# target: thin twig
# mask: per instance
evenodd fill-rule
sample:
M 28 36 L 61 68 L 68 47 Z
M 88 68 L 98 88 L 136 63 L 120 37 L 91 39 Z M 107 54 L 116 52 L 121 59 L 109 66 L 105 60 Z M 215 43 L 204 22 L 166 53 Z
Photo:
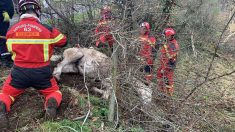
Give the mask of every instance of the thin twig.
M 207 73 L 204 81 L 193 88 L 190 93 L 186 96 L 184 101 L 182 102 L 186 102 L 196 90 L 204 84 L 208 82 L 209 81 L 211 81 L 211 79 L 208 79 L 209 75 L 213 65 L 213 63 L 216 57 L 219 47 L 220 44 L 222 40 L 222 38 L 229 25 L 229 24 L 233 19 L 234 15 L 235 17 L 235 12 L 234 10 L 233 14 L 227 23 L 222 32 L 219 38 L 219 40 L 217 44 L 216 45 L 213 57 L 210 63 L 210 65 L 208 69 L 208 72 Z M 228 75 L 226 73 L 225 75 L 221 75 L 221 77 Z M 231 73 L 232 75 L 234 72 Z M 230 72 L 229 74 L 230 76 Z
M 88 101 L 88 105 L 89 109 L 83 122 L 81 128 L 81 132 L 83 131 L 82 128 L 86 121 L 90 113 L 91 109 L 90 99 L 89 90 L 86 83 L 86 69 L 87 65 L 85 61 L 84 66 L 84 81 L 85 87 L 87 91 Z
M 60 129 L 65 128 L 67 128 L 75 132 L 79 132 L 78 131 L 71 127 L 67 126 L 63 126 L 59 127 L 57 130 L 56 128 L 56 132 Z

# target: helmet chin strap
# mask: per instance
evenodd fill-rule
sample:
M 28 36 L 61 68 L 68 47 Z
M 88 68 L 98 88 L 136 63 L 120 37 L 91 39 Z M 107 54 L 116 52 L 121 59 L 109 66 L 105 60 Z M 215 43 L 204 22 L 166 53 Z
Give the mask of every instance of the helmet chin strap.
M 144 35 L 149 35 L 149 31 L 146 31 Z
M 167 40 L 170 41 L 171 41 L 175 39 L 174 36 L 172 36 Z
M 170 41 L 174 40 L 175 39 L 174 34 L 172 37 L 171 35 Z

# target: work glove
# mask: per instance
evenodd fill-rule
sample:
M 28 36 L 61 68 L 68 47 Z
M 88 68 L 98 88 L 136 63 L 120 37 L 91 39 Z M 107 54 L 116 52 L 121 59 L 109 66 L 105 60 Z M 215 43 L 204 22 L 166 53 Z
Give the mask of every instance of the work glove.
M 5 10 L 2 14 L 4 18 L 3 22 L 4 21 L 5 22 L 9 22 L 10 21 L 10 17 L 7 11 L 6 13 Z
M 173 70 L 176 66 L 176 60 L 174 59 L 169 59 L 168 66 L 169 68 Z

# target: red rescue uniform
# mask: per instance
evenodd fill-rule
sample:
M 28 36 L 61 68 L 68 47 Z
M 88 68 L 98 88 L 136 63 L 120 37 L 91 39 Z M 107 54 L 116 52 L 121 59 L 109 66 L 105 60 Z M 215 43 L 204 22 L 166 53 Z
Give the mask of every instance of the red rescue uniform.
M 160 59 L 160 66 L 157 71 L 157 77 L 159 85 L 160 91 L 167 93 L 171 96 L 173 95 L 174 85 L 173 87 L 174 83 L 173 78 L 174 74 L 174 70 L 176 66 L 177 56 L 179 52 L 179 45 L 175 39 L 174 39 L 165 44 L 161 47 L 160 53 L 161 52 L 159 59 Z
M 155 49 L 156 45 L 156 41 L 155 37 L 153 37 L 147 34 L 148 35 L 141 35 L 139 38 L 139 39 L 141 46 L 139 53 L 142 58 L 144 59 L 145 63 L 145 69 L 144 67 L 145 74 L 145 78 L 147 81 L 151 81 L 153 77 L 152 78 L 153 66 L 154 57 L 153 57 L 155 53 L 153 53 L 157 50 Z
M 2 89 L 2 93 L 0 93 L 0 101 L 5 102 L 8 111 L 10 111 L 10 106 L 14 101 L 16 97 L 23 93 L 26 89 L 30 87 L 34 87 L 35 89 L 39 90 L 40 93 L 44 95 L 46 99 L 45 104 L 47 104 L 47 100 L 52 97 L 56 99 L 58 106 L 60 105 L 62 99 L 62 95 L 60 91 L 56 81 L 53 77 L 50 68 L 50 58 L 53 52 L 53 48 L 56 46 L 64 46 L 66 43 L 66 37 L 56 29 L 40 23 L 37 17 L 35 17 L 32 15 L 22 15 L 21 20 L 10 29 L 7 34 L 7 45 L 8 51 L 13 54 L 12 58 L 14 61 L 14 65 L 11 72 Z
M 108 20 L 100 20 L 97 27 L 96 26 L 95 33 L 98 37 L 97 41 L 96 42 L 96 47 L 104 47 L 109 46 L 111 48 L 113 45 L 114 42 L 113 35 L 110 33 L 111 31 L 110 25 L 109 27 L 110 21 Z

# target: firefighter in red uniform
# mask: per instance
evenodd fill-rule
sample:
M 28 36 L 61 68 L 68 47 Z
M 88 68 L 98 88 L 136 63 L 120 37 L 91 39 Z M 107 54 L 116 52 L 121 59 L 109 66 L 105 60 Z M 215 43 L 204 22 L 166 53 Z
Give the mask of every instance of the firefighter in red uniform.
M 52 54 L 54 46 L 64 46 L 66 43 L 66 37 L 62 34 L 56 29 L 40 23 L 39 17 L 40 13 L 40 6 L 37 0 L 20 0 L 19 5 L 20 21 L 11 27 L 7 34 L 7 45 L 8 51 L 12 53 L 12 58 L 14 61 L 14 65 L 12 69 L 10 74 L 4 84 L 2 89 L 2 93 L 0 93 L 0 127 L 4 128 L 8 126 L 7 114 L 10 110 L 10 107 L 14 100 L 28 88 L 33 87 L 45 96 L 45 108 L 46 112 L 45 114 L 48 119 L 53 119 L 56 115 L 57 109 L 60 104 L 62 99 L 62 95 L 56 82 L 52 75 L 52 72 L 50 68 L 50 58 Z
M 165 35 L 166 43 L 162 43 L 162 45 L 160 48 L 160 66 L 157 71 L 157 77 L 159 88 L 159 90 L 163 92 L 169 94 L 167 95 L 171 96 L 173 95 L 174 87 L 174 83 L 173 78 L 174 74 L 174 70 L 176 66 L 176 63 L 179 50 L 179 46 L 178 43 L 174 37 L 174 35 L 177 33 L 171 28 L 166 28 L 163 33 L 164 37 Z
M 98 38 L 96 42 L 96 47 L 100 48 L 104 48 L 107 47 L 112 48 L 114 42 L 113 35 L 110 33 L 111 31 L 110 25 L 112 17 L 111 10 L 109 6 L 105 6 L 101 11 L 101 20 L 99 20 L 98 25 L 95 30 L 95 34 L 96 34 Z
M 152 73 L 153 71 L 153 63 L 156 52 L 156 41 L 155 37 L 151 36 L 150 35 L 150 24 L 146 22 L 143 22 L 140 26 L 140 35 L 139 39 L 140 43 L 141 44 L 139 53 L 141 58 L 145 64 L 144 70 L 145 74 L 145 79 L 149 85 L 153 77 Z

